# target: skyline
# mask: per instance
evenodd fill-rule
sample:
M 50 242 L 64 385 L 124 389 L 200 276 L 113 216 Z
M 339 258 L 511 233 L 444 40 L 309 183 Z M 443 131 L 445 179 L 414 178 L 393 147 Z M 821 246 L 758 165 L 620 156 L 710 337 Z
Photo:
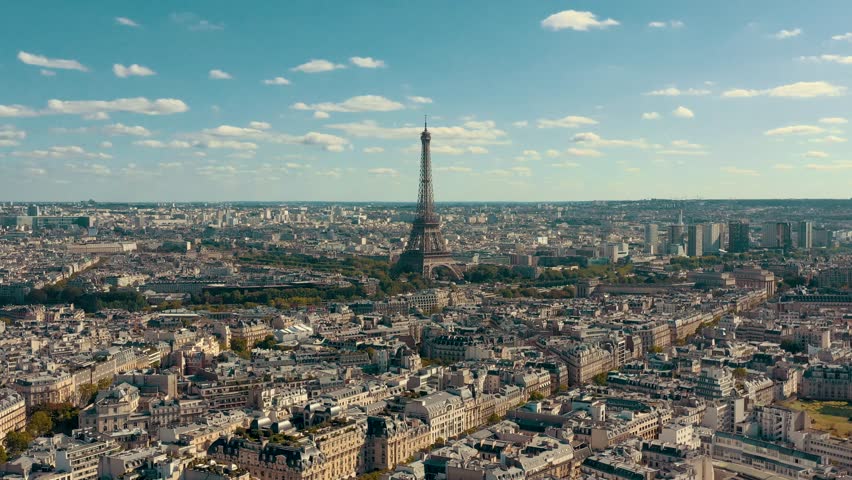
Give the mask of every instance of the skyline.
M 666 0 L 643 6 L 627 1 L 549 1 L 520 6 L 508 2 L 436 2 L 430 4 L 309 2 L 260 5 L 250 11 L 226 2 L 185 2 L 178 8 L 102 2 L 41 8 L 41 2 L 12 5 L 0 28 L 0 186 L 5 201 L 210 202 L 244 201 L 415 202 L 422 115 L 429 114 L 436 202 L 547 202 L 665 198 L 731 199 L 850 198 L 852 163 L 847 140 L 848 70 L 852 64 L 852 26 L 842 20 L 852 14 L 852 5 L 839 1 L 823 2 L 824 9 L 802 11 L 795 1 L 694 5 Z M 38 19 L 41 29 L 36 32 L 22 19 Z

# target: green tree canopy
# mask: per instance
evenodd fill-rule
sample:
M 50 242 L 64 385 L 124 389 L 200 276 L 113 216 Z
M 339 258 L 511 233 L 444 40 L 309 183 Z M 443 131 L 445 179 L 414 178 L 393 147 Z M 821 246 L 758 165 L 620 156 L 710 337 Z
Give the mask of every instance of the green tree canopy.
M 27 430 L 30 434 L 36 437 L 44 435 L 53 429 L 53 423 L 49 415 L 43 411 L 36 411 L 31 418 Z

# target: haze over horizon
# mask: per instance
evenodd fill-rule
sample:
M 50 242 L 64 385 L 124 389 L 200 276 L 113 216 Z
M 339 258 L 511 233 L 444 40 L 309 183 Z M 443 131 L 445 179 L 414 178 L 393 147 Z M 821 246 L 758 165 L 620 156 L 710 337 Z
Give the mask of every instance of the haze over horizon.
M 833 0 L 807 10 L 796 1 L 711 2 L 545 1 L 531 3 L 439 0 L 430 2 L 266 2 L 251 6 L 223 1 L 187 1 L 178 6 L 124 2 L 48 3 L 38 1 L 10 4 L 0 23 L 0 193 L 5 201 L 252 201 L 415 202 L 423 114 L 429 114 L 436 202 L 551 202 L 592 200 L 849 198 L 852 190 L 852 160 L 847 139 L 852 48 L 852 3 Z

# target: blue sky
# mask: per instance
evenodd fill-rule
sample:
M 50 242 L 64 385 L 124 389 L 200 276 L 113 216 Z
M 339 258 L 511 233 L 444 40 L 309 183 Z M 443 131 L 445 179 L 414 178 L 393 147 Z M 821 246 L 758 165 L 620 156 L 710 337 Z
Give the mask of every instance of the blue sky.
M 124 201 L 252 200 L 415 201 L 418 166 L 418 136 L 424 113 L 431 117 L 435 189 L 437 201 L 553 201 L 597 199 L 850 197 L 852 169 L 847 119 L 852 108 L 852 1 L 824 0 L 815 8 L 796 1 L 536 0 L 328 1 L 236 2 L 207 0 L 176 2 L 13 2 L 0 20 L 0 200 L 79 200 Z

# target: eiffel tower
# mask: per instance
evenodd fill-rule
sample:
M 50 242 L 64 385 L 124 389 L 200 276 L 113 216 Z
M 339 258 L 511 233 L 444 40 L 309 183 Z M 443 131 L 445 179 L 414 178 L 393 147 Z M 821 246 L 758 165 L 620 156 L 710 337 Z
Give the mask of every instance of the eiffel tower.
M 419 190 L 416 214 L 408 242 L 403 253 L 399 258 L 398 265 L 404 269 L 421 273 L 426 278 L 432 278 L 437 267 L 446 267 L 456 279 L 462 279 L 462 266 L 454 261 L 446 246 L 440 229 L 441 225 L 439 216 L 435 212 L 431 170 L 431 154 L 430 149 L 431 135 L 424 120 L 424 130 L 421 134 L 421 157 Z

